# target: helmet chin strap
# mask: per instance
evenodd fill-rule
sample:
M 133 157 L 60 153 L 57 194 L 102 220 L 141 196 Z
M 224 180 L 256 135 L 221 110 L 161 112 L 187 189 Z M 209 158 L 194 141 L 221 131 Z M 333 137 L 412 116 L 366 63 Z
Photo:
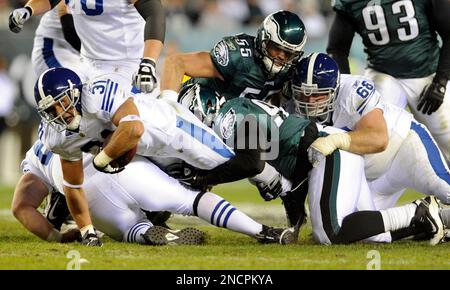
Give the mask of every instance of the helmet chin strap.
M 80 125 L 81 119 L 81 115 L 77 114 L 76 114 L 71 122 L 67 125 L 67 129 L 73 131 L 78 130 L 78 129 Z
M 276 65 L 273 60 L 266 56 L 264 56 L 263 61 L 264 65 L 266 68 L 271 78 L 277 74 L 282 70 L 283 66 Z

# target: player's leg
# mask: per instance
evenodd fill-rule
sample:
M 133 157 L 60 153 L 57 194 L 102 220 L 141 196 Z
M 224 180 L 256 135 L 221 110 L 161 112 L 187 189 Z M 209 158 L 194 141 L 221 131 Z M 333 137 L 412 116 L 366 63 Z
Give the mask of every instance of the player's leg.
M 429 130 L 447 159 L 448 161 L 450 157 L 450 81 L 447 85 L 447 88 L 443 103 L 438 110 L 430 115 L 424 114 L 417 110 L 417 106 L 421 92 L 425 86 L 431 82 L 433 75 L 428 77 L 419 79 L 404 79 L 400 80 L 408 95 L 408 102 L 411 112 L 419 122 L 425 125 Z
M 380 94 L 383 101 L 387 103 L 393 104 L 399 107 L 404 108 L 408 105 L 408 97 L 406 92 L 397 79 L 387 74 L 379 72 L 368 67 L 365 71 L 365 76 L 373 80 L 374 83 L 377 90 Z
M 387 193 L 393 193 L 405 188 L 411 188 L 427 195 L 434 195 L 442 202 L 446 204 L 450 204 L 450 172 L 444 157 L 430 133 L 425 126 L 415 121 L 411 122 L 411 129 L 409 135 L 405 140 L 392 163 L 390 170 L 380 179 L 371 182 L 371 187 L 378 192 Z
M 431 238 L 438 240 L 442 238 L 442 222 L 438 214 L 439 209 L 437 203 L 433 200 L 420 200 L 404 206 L 377 211 L 366 199 L 370 193 L 364 175 L 362 158 L 354 154 L 338 150 L 320 163 L 317 167 L 312 170 L 310 180 L 310 188 L 308 196 L 314 238 L 322 244 L 343 243 L 349 243 L 361 240 L 380 242 L 387 242 L 420 233 L 428 233 Z M 405 230 L 407 230 L 400 233 L 397 230 Z
M 50 68 L 57 67 L 67 67 L 77 72 L 78 74 L 79 70 L 80 58 L 79 53 L 68 44 L 55 39 L 36 36 L 34 40 L 34 44 L 32 54 L 32 64 L 35 72 L 37 76 L 38 76 L 46 70 Z
M 290 243 L 291 231 L 282 229 L 274 229 L 263 225 L 255 221 L 236 208 L 223 198 L 211 192 L 201 193 L 190 189 L 183 186 L 175 179 L 169 176 L 148 160 L 141 157 L 137 156 L 135 160 L 127 166 L 125 170 L 117 175 L 122 184 L 121 176 L 127 174 L 134 181 L 129 181 L 121 186 L 126 186 L 128 192 L 141 208 L 146 210 L 159 211 L 165 210 L 184 215 L 195 215 L 209 223 L 216 226 L 225 228 L 257 238 L 261 237 L 265 242 L 271 242 L 266 239 L 278 238 L 272 242 L 277 242 Z
M 364 239 L 384 232 L 381 216 L 367 211 L 363 211 L 356 215 L 357 208 L 361 191 L 369 189 L 362 186 L 362 180 L 365 180 L 364 171 L 364 162 L 362 157 L 340 150 L 336 150 L 333 154 L 322 160 L 318 166 L 312 169 L 309 184 L 308 200 L 310 211 L 313 230 L 313 238 L 321 244 L 347 243 Z M 385 241 L 390 241 L 387 237 Z

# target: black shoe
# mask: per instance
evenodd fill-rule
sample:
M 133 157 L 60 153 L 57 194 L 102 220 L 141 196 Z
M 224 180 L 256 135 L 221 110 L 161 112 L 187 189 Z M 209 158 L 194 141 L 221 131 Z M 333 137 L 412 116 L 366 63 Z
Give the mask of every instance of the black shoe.
M 153 226 L 146 231 L 142 236 L 148 245 L 198 245 L 203 243 L 206 237 L 206 233 L 200 230 L 193 228 L 186 228 L 179 230 L 173 230 L 169 229 L 159 226 Z
M 62 225 L 68 218 L 70 214 L 66 201 L 65 196 L 59 192 L 53 191 L 50 196 L 50 200 L 47 205 L 44 211 L 44 215 L 47 219 L 54 227 L 56 230 L 60 231 Z
M 143 210 L 143 211 L 146 215 L 147 218 L 153 225 L 158 226 L 164 227 L 168 229 L 172 229 L 166 224 L 167 220 L 171 217 L 172 213 L 168 211 L 149 211 Z
M 277 228 L 269 227 L 265 225 L 263 225 L 263 230 L 259 233 L 256 235 L 256 239 L 261 243 L 265 244 L 269 243 L 290 244 L 292 244 L 296 242 L 298 238 L 298 233 L 296 237 L 295 232 L 296 231 L 292 228 L 282 229 L 284 228 Z
M 422 234 L 416 236 L 415 239 L 429 239 L 431 245 L 435 245 L 439 243 L 443 240 L 445 235 L 443 223 L 439 213 L 440 209 L 439 204 L 437 200 L 434 196 L 428 196 L 428 197 L 414 201 L 417 206 L 414 216 L 411 221 L 411 226 L 416 228 L 422 230 Z

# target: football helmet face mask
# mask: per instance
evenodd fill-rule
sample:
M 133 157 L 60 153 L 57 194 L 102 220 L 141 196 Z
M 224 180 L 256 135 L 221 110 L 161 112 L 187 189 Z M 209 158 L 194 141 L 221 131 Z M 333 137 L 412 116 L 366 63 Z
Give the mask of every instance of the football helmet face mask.
M 225 103 L 225 98 L 221 96 L 213 90 L 195 83 L 196 84 L 190 84 L 182 88 L 179 94 L 178 101 L 181 104 L 185 106 L 199 119 L 206 125 L 211 128 L 222 104 Z
M 339 87 L 340 75 L 337 64 L 332 58 L 325 54 L 321 53 L 313 53 L 299 62 L 294 72 L 291 84 L 291 91 L 297 113 L 309 119 L 313 117 L 316 122 L 323 123 L 328 121 L 330 113 L 334 110 L 334 106 Z
M 82 82 L 78 75 L 70 69 L 58 67 L 49 69 L 42 73 L 35 84 L 34 93 L 38 111 L 43 121 L 51 125 L 61 132 L 67 129 L 72 131 L 78 129 L 81 121 L 81 104 L 80 100 L 82 87 Z
M 264 68 L 270 79 L 280 73 L 287 73 L 293 65 L 295 65 L 303 54 L 303 50 L 307 37 L 305 33 L 305 27 L 303 23 L 297 15 L 288 11 L 281 10 L 267 16 L 258 30 L 256 40 L 256 55 L 263 63 Z

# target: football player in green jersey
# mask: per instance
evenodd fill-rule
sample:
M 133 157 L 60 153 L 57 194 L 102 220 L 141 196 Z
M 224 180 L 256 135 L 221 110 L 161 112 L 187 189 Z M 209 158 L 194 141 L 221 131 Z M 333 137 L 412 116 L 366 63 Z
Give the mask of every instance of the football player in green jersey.
M 219 92 L 227 99 L 246 96 L 259 99 L 265 99 L 269 96 L 281 90 L 282 86 L 294 64 L 298 61 L 303 53 L 303 48 L 306 42 L 306 37 L 304 24 L 297 15 L 291 12 L 281 10 L 266 17 L 259 29 L 256 37 L 244 34 L 240 34 L 222 38 L 209 53 L 204 51 L 191 53 L 176 54 L 165 59 L 161 83 L 161 98 L 168 98 L 176 101 L 184 74 L 193 78 L 190 82 L 197 82 L 210 87 Z
M 348 55 L 355 31 L 361 36 L 367 55 L 367 67 L 365 75 L 373 80 L 378 91 L 384 96 L 396 96 L 382 100 L 404 108 L 408 105 L 417 120 L 426 125 L 449 160 L 450 154 L 450 105 L 448 83 L 450 76 L 450 1 L 446 0 L 335 0 L 333 4 L 336 15 L 330 31 L 327 52 L 338 62 L 341 73 L 350 73 Z M 442 47 L 439 46 L 438 33 L 442 40 Z
M 361 156 L 341 150 L 336 150 L 330 156 L 316 159 L 320 153 L 309 147 L 320 135 L 331 134 L 342 131 L 332 127 L 323 127 L 297 115 L 290 115 L 282 109 L 256 99 L 234 98 L 220 106 L 220 96 L 209 89 L 195 84 L 182 93 L 179 101 L 194 111 L 202 112 L 198 116 L 204 121 L 215 119 L 212 123 L 216 133 L 234 148 L 236 154 L 234 158 L 209 171 L 198 170 L 188 166 L 178 170 L 178 179 L 191 185 L 200 186 L 229 182 L 249 177 L 256 181 L 262 197 L 266 200 L 295 195 L 300 203 L 295 204 L 299 207 L 298 215 L 299 219 L 295 225 L 298 230 L 304 215 L 298 188 L 308 180 L 307 193 L 314 239 L 322 244 L 349 243 L 365 239 L 372 242 L 390 242 L 413 234 L 427 233 L 431 244 L 439 243 L 444 237 L 443 222 L 439 215 L 440 209 L 434 197 L 428 197 L 400 207 L 377 210 L 364 174 L 364 161 Z M 291 192 L 285 192 L 288 185 L 284 184 L 279 176 L 280 173 L 292 182 Z M 278 149 L 275 155 L 265 154 L 266 142 L 271 150 L 278 145 Z M 252 140 L 255 135 L 259 138 Z

